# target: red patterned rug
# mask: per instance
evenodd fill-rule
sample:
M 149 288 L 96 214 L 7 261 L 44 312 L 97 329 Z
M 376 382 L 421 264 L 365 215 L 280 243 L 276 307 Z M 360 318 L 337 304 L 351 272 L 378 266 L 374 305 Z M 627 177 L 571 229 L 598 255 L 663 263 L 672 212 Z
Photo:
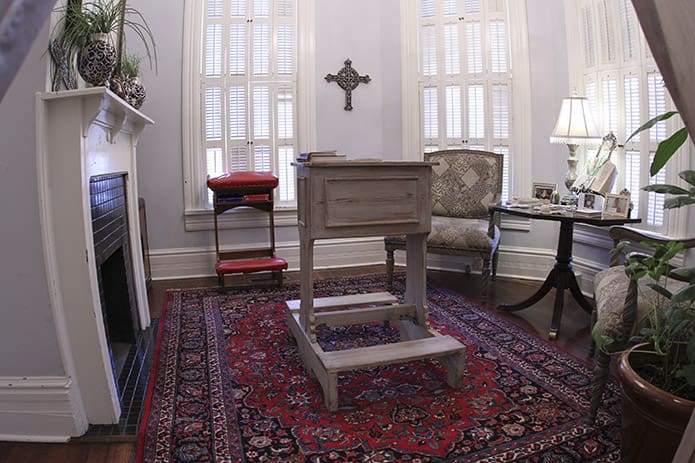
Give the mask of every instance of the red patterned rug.
M 137 462 L 551 462 L 620 461 L 619 397 L 615 382 L 608 383 L 607 399 L 595 426 L 586 425 L 591 371 L 585 363 L 447 289 L 428 285 L 428 304 L 431 324 L 440 332 L 454 336 L 466 345 L 468 374 L 464 389 L 451 389 L 446 383 L 446 371 L 436 359 L 364 369 L 339 376 L 339 411 L 327 412 L 318 382 L 305 372 L 294 343 L 288 339 L 285 317 L 285 300 L 299 298 L 299 286 L 290 284 L 280 289 L 251 289 L 221 292 L 215 289 L 169 290 L 160 326 L 159 342 L 139 436 Z M 397 334 L 383 323 L 319 329 L 319 339 L 325 351 L 397 341 Z M 381 275 L 315 282 L 316 297 L 384 291 L 384 279 Z

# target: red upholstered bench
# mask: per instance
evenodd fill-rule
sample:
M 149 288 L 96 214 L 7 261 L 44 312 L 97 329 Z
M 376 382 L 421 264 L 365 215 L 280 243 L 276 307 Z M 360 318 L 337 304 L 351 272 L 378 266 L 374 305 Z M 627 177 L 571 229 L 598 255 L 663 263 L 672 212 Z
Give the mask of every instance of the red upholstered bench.
M 286 261 L 275 256 L 274 220 L 273 209 L 273 190 L 278 186 L 278 178 L 271 172 L 249 172 L 230 172 L 216 177 L 208 178 L 207 185 L 214 193 L 213 198 L 216 252 L 217 261 L 215 265 L 215 269 L 220 285 L 224 287 L 224 276 L 230 274 L 243 274 L 268 271 L 272 273 L 273 278 L 278 284 L 282 285 L 282 271 L 287 269 L 288 265 Z M 218 215 L 238 207 L 252 207 L 269 213 L 270 243 L 267 249 L 221 252 L 219 242 Z
M 245 193 L 248 191 L 261 191 L 266 192 L 275 188 L 278 184 L 278 178 L 271 172 L 233 172 L 226 173 L 216 177 L 208 178 L 207 185 L 212 191 L 218 194 L 232 194 Z
M 251 273 L 263 271 L 280 271 L 288 269 L 288 264 L 284 259 L 274 257 L 272 258 L 267 258 L 227 261 L 221 261 L 216 263 L 215 268 L 217 274 L 220 275 L 242 273 Z

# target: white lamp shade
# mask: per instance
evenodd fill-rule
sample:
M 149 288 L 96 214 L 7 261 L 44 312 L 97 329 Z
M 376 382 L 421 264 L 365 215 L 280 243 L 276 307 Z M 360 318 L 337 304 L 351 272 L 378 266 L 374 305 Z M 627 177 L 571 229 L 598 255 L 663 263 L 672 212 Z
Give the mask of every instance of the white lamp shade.
M 556 125 L 550 138 L 550 143 L 555 143 L 579 145 L 588 144 L 600 140 L 601 136 L 591 115 L 588 99 L 584 97 L 569 97 L 563 99 L 562 104 Z

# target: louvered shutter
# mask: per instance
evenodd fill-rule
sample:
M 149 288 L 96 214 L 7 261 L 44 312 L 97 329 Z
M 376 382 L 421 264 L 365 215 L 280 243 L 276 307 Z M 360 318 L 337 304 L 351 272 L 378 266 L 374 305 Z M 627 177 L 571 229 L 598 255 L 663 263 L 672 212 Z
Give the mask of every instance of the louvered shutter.
M 420 91 L 423 152 L 430 152 L 440 149 L 470 148 L 499 152 L 505 155 L 504 200 L 508 197 L 510 189 L 511 103 L 511 67 L 507 12 L 507 0 L 419 0 Z
M 277 196 L 278 201 L 290 204 L 296 200 L 294 168 L 290 165 L 296 156 L 296 0 L 206 0 L 201 48 L 202 72 L 201 77 L 204 120 L 203 135 L 205 175 L 218 175 L 222 172 L 251 170 L 276 172 L 280 180 Z
M 646 121 L 674 108 L 644 40 L 631 0 L 579 0 L 577 21 L 581 29 L 585 93 L 603 132 L 613 131 L 621 142 Z M 626 187 L 630 192 L 634 209 L 643 219 L 643 226 L 662 232 L 667 231 L 666 217 L 662 210 L 664 195 L 642 192 L 641 187 L 647 184 L 664 183 L 667 179 L 667 172 L 663 169 L 654 177 L 649 177 L 649 168 L 656 146 L 672 131 L 665 122 L 660 122 L 648 131 L 634 137 L 613 160 L 620 165 L 621 180 L 625 183 L 615 186 L 616 191 Z M 588 149 L 587 158 L 594 154 Z

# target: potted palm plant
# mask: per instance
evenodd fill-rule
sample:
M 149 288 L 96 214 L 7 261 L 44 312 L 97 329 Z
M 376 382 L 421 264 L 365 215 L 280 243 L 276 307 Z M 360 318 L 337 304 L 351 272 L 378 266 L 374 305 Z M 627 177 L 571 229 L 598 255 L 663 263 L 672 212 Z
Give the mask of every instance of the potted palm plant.
M 124 47 L 123 41 L 125 29 L 131 30 L 143 43 L 151 66 L 156 60 L 156 49 L 152 32 L 141 13 L 135 9 L 127 6 L 125 0 L 96 0 L 83 3 L 79 0 L 68 0 L 67 4 L 57 9 L 62 15 L 52 31 L 51 55 L 54 56 L 56 45 L 60 49 L 68 71 L 74 74 L 75 68 L 85 81 L 93 85 L 108 85 L 110 78 L 120 62 Z M 112 43 L 115 35 L 117 40 L 116 46 Z
M 644 242 L 643 246 L 654 248 L 654 253 L 649 257 L 631 255 L 626 260 L 626 274 L 633 280 L 648 279 L 646 286 L 656 293 L 649 298 L 652 307 L 639 333 L 630 339 L 631 347 L 620 354 L 618 373 L 622 391 L 622 462 L 671 461 L 695 405 L 695 268 L 689 267 L 674 268 L 670 262 L 683 248 L 683 242 L 670 241 L 664 244 Z M 671 195 L 664 203 L 664 208 L 671 209 L 695 203 L 695 171 L 685 170 L 678 175 L 690 186 L 686 188 L 674 185 L 649 185 L 642 190 Z M 687 133 L 684 128 L 659 144 L 650 172 L 653 176 L 665 165 L 687 138 Z M 635 131 L 628 139 L 662 121 L 674 116 L 675 112 L 669 112 L 654 118 Z M 593 333 L 597 346 L 604 349 L 614 341 L 597 330 Z M 669 278 L 683 282 L 676 289 L 668 284 Z M 621 243 L 612 252 L 624 252 L 626 243 Z

